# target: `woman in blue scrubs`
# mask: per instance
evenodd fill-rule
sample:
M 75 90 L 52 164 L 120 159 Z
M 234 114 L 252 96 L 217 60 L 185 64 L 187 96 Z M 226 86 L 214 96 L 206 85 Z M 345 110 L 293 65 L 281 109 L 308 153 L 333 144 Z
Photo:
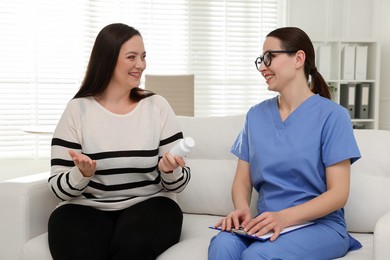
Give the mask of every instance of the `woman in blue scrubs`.
M 265 242 L 241 237 L 227 232 L 221 232 L 212 238 L 209 248 L 209 260 L 242 259 L 246 260 L 265 259 L 332 259 L 344 256 L 348 251 L 360 248 L 361 244 L 348 234 L 344 216 L 343 208 L 347 201 L 350 187 L 350 165 L 361 157 L 355 140 L 349 115 L 346 109 L 330 100 L 331 95 L 327 84 L 315 66 L 315 52 L 310 39 L 304 31 L 294 27 L 283 27 L 275 30 L 268 34 L 263 46 L 263 54 L 256 59 L 256 67 L 268 84 L 269 90 L 276 91 L 279 95 L 254 106 L 247 113 L 244 126 L 230 151 L 239 158 L 232 190 L 232 194 L 235 210 L 214 225 L 226 231 L 241 227 L 249 234 L 260 236 L 273 231 L 272 237 Z M 251 191 L 253 187 L 258 191 L 257 211 L 258 215 L 252 216 L 250 208 Z M 316 224 L 280 235 L 281 230 L 290 226 L 304 223 L 310 221 Z

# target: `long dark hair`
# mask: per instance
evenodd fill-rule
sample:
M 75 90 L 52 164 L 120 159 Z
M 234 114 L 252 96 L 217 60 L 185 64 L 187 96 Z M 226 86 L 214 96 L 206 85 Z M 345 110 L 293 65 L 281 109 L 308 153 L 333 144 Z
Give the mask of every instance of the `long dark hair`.
M 308 35 L 302 30 L 298 28 L 294 27 L 283 27 L 275 30 L 269 33 L 266 37 L 274 37 L 280 40 L 282 48 L 289 50 L 301 50 L 305 52 L 306 56 L 304 67 L 304 71 L 306 79 L 309 80 L 309 75 L 311 75 L 311 80 L 310 87 L 313 92 L 322 96 L 326 98 L 331 99 L 331 95 L 328 85 L 322 76 L 317 70 L 315 63 L 315 53 L 313 45 Z
M 128 40 L 137 35 L 142 37 L 139 31 L 127 25 L 119 23 L 115 23 L 106 26 L 100 31 L 96 38 L 91 54 L 84 79 L 79 90 L 73 98 L 77 98 L 91 96 L 96 96 L 102 94 L 107 87 L 112 77 L 117 61 L 121 46 Z M 153 95 L 154 93 L 137 87 L 132 89 L 129 98 L 134 101 L 139 101 L 144 98 Z

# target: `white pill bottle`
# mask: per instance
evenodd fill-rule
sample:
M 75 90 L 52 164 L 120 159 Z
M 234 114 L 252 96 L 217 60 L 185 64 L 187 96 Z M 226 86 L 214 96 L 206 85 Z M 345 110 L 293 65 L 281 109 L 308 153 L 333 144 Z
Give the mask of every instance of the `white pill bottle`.
M 182 139 L 171 148 L 170 153 L 174 156 L 186 157 L 187 155 L 195 145 L 195 142 L 193 138 L 189 137 L 184 137 L 186 138 Z

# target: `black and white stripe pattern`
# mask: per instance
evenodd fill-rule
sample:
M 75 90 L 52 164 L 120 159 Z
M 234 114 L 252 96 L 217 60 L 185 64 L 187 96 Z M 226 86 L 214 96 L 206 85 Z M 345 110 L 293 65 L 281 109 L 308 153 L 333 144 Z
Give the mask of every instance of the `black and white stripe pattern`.
M 159 171 L 157 165 L 163 154 L 179 140 L 184 137 L 178 126 L 175 115 L 165 99 L 158 95 L 154 95 L 141 101 L 133 111 L 125 115 L 116 115 L 104 109 L 92 98 L 81 98 L 70 101 L 57 127 L 52 140 L 51 176 L 49 180 L 49 184 L 54 194 L 63 201 L 93 206 L 108 210 L 128 207 L 140 199 L 172 192 L 174 193 L 182 191 L 190 180 L 190 168 L 186 167 L 176 169 L 171 175 Z M 93 177 L 83 177 L 71 159 L 68 153 L 69 149 L 84 154 L 97 162 L 97 170 Z

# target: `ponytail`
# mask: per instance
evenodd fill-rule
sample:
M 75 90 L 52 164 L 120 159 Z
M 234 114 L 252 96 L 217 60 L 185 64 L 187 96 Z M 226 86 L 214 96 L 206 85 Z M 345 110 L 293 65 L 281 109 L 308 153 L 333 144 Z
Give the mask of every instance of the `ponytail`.
M 311 76 L 311 80 L 310 87 L 313 92 L 313 93 L 318 94 L 323 97 L 330 99 L 332 98 L 331 93 L 329 89 L 329 87 L 327 83 L 322 76 L 318 71 L 316 67 L 314 65 L 314 67 L 310 69 L 309 73 Z

